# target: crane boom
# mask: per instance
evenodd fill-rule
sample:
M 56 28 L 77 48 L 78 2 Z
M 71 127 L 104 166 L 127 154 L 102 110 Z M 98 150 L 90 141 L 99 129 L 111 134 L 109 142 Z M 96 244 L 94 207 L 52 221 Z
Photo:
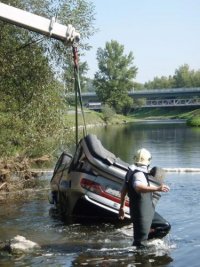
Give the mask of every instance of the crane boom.
M 66 42 L 71 42 L 73 38 L 73 40 L 79 40 L 80 35 L 75 30 L 71 25 L 66 26 L 58 23 L 55 20 L 55 18 L 49 19 L 42 17 L 26 11 L 1 3 L 0 4 L 0 20 L 2 20 L 15 25 L 44 35 L 49 36 L 52 38 Z

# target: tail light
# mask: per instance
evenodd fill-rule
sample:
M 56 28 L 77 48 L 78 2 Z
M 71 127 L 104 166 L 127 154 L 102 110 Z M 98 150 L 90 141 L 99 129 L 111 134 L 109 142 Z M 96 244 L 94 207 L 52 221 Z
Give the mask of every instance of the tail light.
M 93 192 L 101 196 L 113 201 L 117 203 L 120 203 L 120 197 L 115 196 L 110 193 L 110 192 L 108 193 L 104 187 L 98 183 L 87 179 L 86 178 L 82 178 L 81 182 L 81 186 L 85 189 L 91 192 Z M 129 206 L 129 202 L 127 200 L 125 203 L 126 206 Z

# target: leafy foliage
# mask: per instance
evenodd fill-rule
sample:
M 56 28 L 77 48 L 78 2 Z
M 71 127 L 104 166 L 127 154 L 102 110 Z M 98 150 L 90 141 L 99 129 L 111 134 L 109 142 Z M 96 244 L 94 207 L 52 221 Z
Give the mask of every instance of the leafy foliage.
M 113 116 L 115 115 L 115 111 L 110 107 L 106 104 L 106 106 L 105 104 L 102 108 L 102 118 L 105 123 L 107 123 L 112 120 Z
M 176 69 L 174 75 L 172 76 L 167 77 L 163 76 L 161 78 L 157 77 L 155 77 L 153 81 L 150 81 L 144 84 L 144 87 L 148 89 L 157 89 L 176 88 L 185 88 L 196 87 L 200 87 L 200 70 L 196 71 L 192 70 L 191 71 L 188 64 L 185 64 Z
M 124 46 L 119 44 L 117 41 L 112 40 L 111 42 L 106 42 L 104 49 L 98 48 L 97 52 L 97 56 L 99 71 L 95 73 L 94 84 L 96 88 L 96 92 L 99 98 L 103 103 L 107 104 L 115 109 L 118 113 L 125 112 L 126 104 L 130 105 L 132 99 L 128 97 L 128 92 L 133 88 L 134 84 L 133 79 L 135 78 L 137 71 L 137 67 L 133 66 L 133 62 L 134 58 L 131 51 L 128 55 L 124 55 Z
M 65 77 L 66 82 L 73 76 L 73 72 L 68 71 L 68 80 L 64 74 L 72 65 L 72 57 L 71 48 L 67 48 L 64 43 L 37 34 L 4 22 L 0 21 L 0 125 L 1 129 L 0 146 L 2 156 L 21 154 L 32 156 L 39 156 L 53 151 L 58 144 L 58 140 L 62 138 L 64 134 L 68 133 L 64 124 L 66 111 L 66 88 L 58 80 L 62 81 Z M 40 1 L 38 0 L 8 0 L 2 2 L 42 16 L 50 18 L 57 15 L 57 19 L 62 23 L 66 25 L 70 23 L 80 32 L 82 41 L 81 45 L 82 51 L 89 48 L 88 44 L 83 41 L 94 33 L 93 21 L 94 19 L 94 7 L 90 2 L 83 0 L 71 0 L 67 1 L 61 0 L 54 3 L 49 0 Z M 85 62 L 83 63 L 82 72 L 88 69 Z
M 191 116 L 187 121 L 187 125 L 189 126 L 196 127 L 200 127 L 200 109 L 195 110 L 193 111 Z

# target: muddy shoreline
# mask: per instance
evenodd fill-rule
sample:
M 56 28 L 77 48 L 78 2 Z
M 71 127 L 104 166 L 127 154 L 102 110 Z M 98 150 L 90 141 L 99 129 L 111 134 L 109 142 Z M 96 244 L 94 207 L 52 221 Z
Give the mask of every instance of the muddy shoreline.
M 41 179 L 43 175 L 43 165 L 49 163 L 51 159 L 48 155 L 43 157 L 34 159 L 22 158 L 18 157 L 10 159 L 1 159 L 0 162 L 0 202 L 4 201 L 13 200 L 17 200 L 26 199 L 38 195 L 39 191 L 49 190 L 49 187 L 47 181 L 46 182 Z M 33 170 L 33 166 L 35 167 Z

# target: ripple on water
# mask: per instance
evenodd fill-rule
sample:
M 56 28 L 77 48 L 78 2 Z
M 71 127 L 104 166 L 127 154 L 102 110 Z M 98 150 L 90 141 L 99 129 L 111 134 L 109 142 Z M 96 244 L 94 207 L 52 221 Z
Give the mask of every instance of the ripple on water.
M 170 243 L 169 245 L 169 240 L 162 240 L 156 239 L 148 242 L 148 246 L 144 249 L 136 249 L 136 247 L 129 246 L 125 247 L 112 247 L 112 248 L 105 246 L 100 249 L 94 249 L 90 248 L 82 254 L 78 256 L 74 262 L 75 265 L 80 266 L 78 265 L 85 266 L 83 265 L 96 266 L 135 266 L 143 264 L 150 263 L 159 260 L 161 262 L 166 264 L 172 261 L 171 257 L 168 254 L 172 247 Z M 147 265 L 150 266 L 152 265 Z

